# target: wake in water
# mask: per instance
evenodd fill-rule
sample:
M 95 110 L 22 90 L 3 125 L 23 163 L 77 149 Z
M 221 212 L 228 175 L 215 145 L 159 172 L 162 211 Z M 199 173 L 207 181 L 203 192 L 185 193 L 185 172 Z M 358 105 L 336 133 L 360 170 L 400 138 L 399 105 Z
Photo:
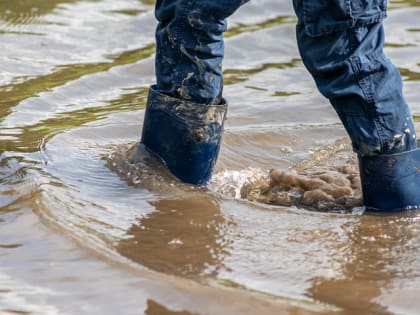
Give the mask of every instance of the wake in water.
M 349 143 L 344 140 L 339 140 L 334 145 L 330 145 L 314 152 L 309 159 L 287 170 L 279 170 L 273 169 L 268 171 L 252 168 L 239 171 L 228 170 L 215 174 L 208 186 L 208 190 L 235 198 L 279 206 L 303 208 L 320 211 L 349 212 L 361 212 L 363 204 L 361 193 L 360 179 L 355 156 L 351 152 Z M 158 160 L 145 150 L 136 146 L 130 147 L 120 147 L 107 157 L 107 165 L 130 185 L 164 193 L 179 193 L 203 190 L 190 185 L 182 184 L 174 178 Z

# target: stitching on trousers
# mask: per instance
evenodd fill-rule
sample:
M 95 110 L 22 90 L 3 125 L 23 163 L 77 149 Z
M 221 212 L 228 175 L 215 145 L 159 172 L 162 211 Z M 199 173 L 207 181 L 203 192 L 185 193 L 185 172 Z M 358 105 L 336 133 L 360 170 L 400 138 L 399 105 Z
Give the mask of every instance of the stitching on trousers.
M 377 115 L 375 108 L 376 103 L 374 97 L 374 92 L 372 89 L 372 82 L 370 82 L 370 75 L 366 77 L 361 77 L 361 62 L 360 58 L 356 56 L 349 57 L 349 62 L 353 71 L 353 75 L 358 83 L 365 98 L 365 109 L 370 117 L 373 118 L 373 123 L 378 134 L 381 151 L 383 151 L 385 146 L 384 141 L 385 136 Z M 353 31 L 349 30 L 349 41 L 350 45 L 355 44 L 354 35 Z M 371 56 L 376 55 L 375 53 Z

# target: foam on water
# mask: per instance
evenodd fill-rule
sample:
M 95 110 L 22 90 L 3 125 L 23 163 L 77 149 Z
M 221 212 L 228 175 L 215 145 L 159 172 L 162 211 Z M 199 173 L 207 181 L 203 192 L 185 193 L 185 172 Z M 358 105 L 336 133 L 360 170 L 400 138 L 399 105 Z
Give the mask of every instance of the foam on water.
M 253 168 L 237 171 L 227 170 L 214 175 L 209 187 L 213 191 L 236 198 L 240 198 L 272 205 L 291 207 L 298 207 L 321 211 L 355 212 L 359 212 L 362 205 L 360 178 L 354 155 L 349 152 L 349 144 L 344 140 L 339 140 L 333 145 L 329 145 L 312 153 L 311 158 L 287 170 L 272 169 L 268 171 Z
M 269 180 L 269 172 L 261 169 L 255 168 L 247 168 L 239 171 L 231 170 L 226 170 L 215 174 L 208 185 L 208 188 L 212 191 L 214 191 L 237 199 L 242 198 L 242 188 L 250 185 L 255 186 L 259 183 L 267 183 Z
M 362 206 L 361 194 L 359 188 L 358 170 L 352 166 L 344 166 L 342 167 L 317 167 L 304 171 L 298 172 L 294 170 L 289 171 L 273 170 L 270 173 L 270 177 L 268 182 L 251 183 L 242 187 L 241 192 L 241 197 L 253 201 L 289 207 L 294 206 L 312 209 L 322 211 L 352 211 L 353 208 Z

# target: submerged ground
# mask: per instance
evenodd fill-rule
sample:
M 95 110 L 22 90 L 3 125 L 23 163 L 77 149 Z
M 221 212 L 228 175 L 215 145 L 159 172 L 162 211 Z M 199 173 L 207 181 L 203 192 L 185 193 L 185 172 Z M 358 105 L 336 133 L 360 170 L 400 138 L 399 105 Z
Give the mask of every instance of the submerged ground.
M 230 104 L 223 146 L 214 179 L 207 190 L 180 185 L 144 154 L 132 164 L 131 152 L 140 135 L 148 86 L 154 79 L 154 30 L 153 1 L 16 0 L 0 2 L 0 292 L 0 314 L 139 314 L 155 315 L 254 314 L 379 314 L 418 314 L 420 287 L 420 216 L 417 212 L 378 216 L 358 210 L 357 177 L 350 168 L 356 164 L 344 131 L 334 112 L 316 90 L 297 53 L 294 35 L 295 18 L 289 1 L 263 0 L 250 2 L 232 17 L 226 39 L 225 92 Z M 394 1 L 385 24 L 387 39 L 386 52 L 403 74 L 405 94 L 417 122 L 420 116 L 419 18 L 420 1 Z M 335 199 L 307 199 L 284 199 L 279 188 L 291 178 L 301 185 L 311 183 Z M 270 186 L 268 179 L 272 168 L 277 169 L 277 185 Z M 341 195 L 351 197 L 346 205 L 338 200 Z

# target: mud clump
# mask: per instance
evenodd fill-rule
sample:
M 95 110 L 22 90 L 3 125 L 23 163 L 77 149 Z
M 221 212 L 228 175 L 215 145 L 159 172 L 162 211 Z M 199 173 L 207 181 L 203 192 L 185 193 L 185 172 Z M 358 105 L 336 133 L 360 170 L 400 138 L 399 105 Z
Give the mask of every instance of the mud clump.
M 301 207 L 322 211 L 352 211 L 353 208 L 362 206 L 360 179 L 358 170 L 354 165 L 334 166 L 317 166 L 307 169 L 299 171 L 295 170 L 282 171 L 273 169 L 269 173 L 268 181 L 251 182 L 245 185 L 241 188 L 241 197 L 248 200 L 260 202 L 268 204 L 290 207 L 292 206 Z

